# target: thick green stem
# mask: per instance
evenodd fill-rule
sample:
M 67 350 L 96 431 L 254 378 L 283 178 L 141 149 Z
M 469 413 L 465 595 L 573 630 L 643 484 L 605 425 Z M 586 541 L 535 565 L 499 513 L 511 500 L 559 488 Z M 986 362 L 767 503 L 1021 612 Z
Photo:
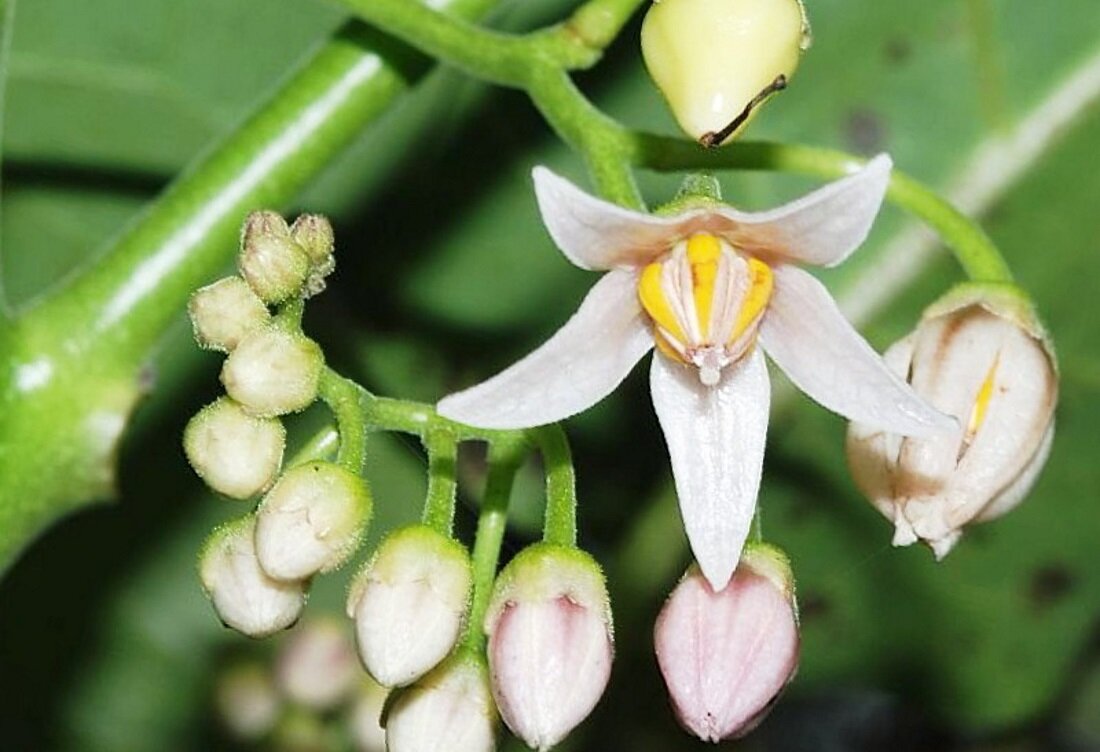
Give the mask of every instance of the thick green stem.
M 543 538 L 546 543 L 575 548 L 577 534 L 575 477 L 569 444 L 561 427 L 556 424 L 535 428 L 530 433 L 542 456 L 546 474 L 546 503 Z
M 350 141 L 356 137 L 428 68 L 428 62 L 398 43 L 357 23 L 345 26 L 249 120 L 184 174 L 91 266 L 0 329 L 0 359 L 10 366 L 0 371 L 0 570 L 4 569 L 30 540 L 63 513 L 112 494 L 117 446 L 130 413 L 142 392 L 142 369 L 161 337 L 179 317 L 192 290 L 213 277 L 233 259 L 240 221 L 251 208 L 285 205 Z M 438 5 L 471 19 L 488 10 L 496 0 L 444 0 Z
M 300 190 L 428 69 L 425 61 L 408 48 L 358 23 L 350 23 L 325 44 L 258 112 L 201 161 L 184 173 L 107 252 L 97 263 L 42 304 L 36 315 L 64 322 L 85 347 L 110 350 L 113 356 L 143 361 L 182 306 L 191 290 L 208 280 L 231 259 L 242 217 L 254 208 L 286 206 Z M 496 0 L 452 0 L 443 7 L 467 17 L 478 17 L 494 5 Z
M 586 46 L 597 49 L 605 49 L 616 39 L 629 19 L 646 0 L 589 0 L 577 9 L 564 27 L 580 38 Z
M 464 641 L 465 646 L 477 652 L 483 651 L 485 639 L 482 626 L 491 595 L 507 521 L 507 514 L 515 475 L 528 449 L 527 444 L 520 439 L 490 443 L 488 459 L 489 469 L 479 517 L 472 557 L 474 587 L 466 634 Z
M 456 473 L 457 445 L 453 432 L 444 427 L 428 431 L 424 439 L 424 444 L 428 454 L 428 486 L 422 520 L 424 524 L 449 537 L 452 533 L 457 489 Z
M 340 438 L 339 449 L 336 462 L 353 473 L 360 474 L 364 467 L 366 456 L 366 425 L 360 403 L 360 388 L 353 382 L 326 367 L 319 385 L 319 396 L 328 406 L 334 415 Z
M 548 68 L 533 76 L 528 92 L 539 111 L 563 141 L 582 155 L 598 192 L 606 199 L 636 210 L 644 210 L 645 206 L 635 181 L 629 157 L 628 142 L 629 132 L 596 108 L 577 88 L 566 72 L 559 69 Z
M 711 169 L 769 170 L 795 172 L 826 178 L 836 178 L 850 173 L 865 164 L 865 160 L 839 151 L 802 145 L 742 142 L 714 150 L 703 149 L 687 141 L 637 132 L 633 136 L 633 161 L 638 165 L 658 170 Z M 934 229 L 952 252 L 970 280 L 986 282 L 1012 282 L 1012 275 L 999 250 L 980 226 L 960 212 L 931 189 L 903 172 L 894 170 L 887 198 L 894 204 L 923 220 Z

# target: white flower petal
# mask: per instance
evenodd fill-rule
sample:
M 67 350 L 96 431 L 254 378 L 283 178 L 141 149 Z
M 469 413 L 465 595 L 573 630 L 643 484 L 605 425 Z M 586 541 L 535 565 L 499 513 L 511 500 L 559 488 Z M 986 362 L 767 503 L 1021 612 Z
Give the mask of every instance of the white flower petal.
M 732 224 L 732 228 L 722 230 L 721 234 L 734 245 L 748 252 L 777 260 L 824 266 L 833 266 L 840 263 L 866 239 L 888 187 L 892 162 L 888 155 L 880 155 L 868 163 L 861 171 L 831 183 L 788 204 L 765 212 L 749 213 L 726 207 L 716 212 Z
M 918 396 L 904 381 L 889 370 L 881 358 L 847 321 L 824 286 L 810 274 L 794 267 L 784 265 L 774 268 L 775 286 L 773 296 L 761 325 L 760 336 L 765 350 L 797 387 L 823 406 L 852 420 L 907 436 L 930 436 L 942 431 L 959 430 L 956 421 L 934 409 Z
M 577 313 L 545 344 L 498 375 L 478 385 L 444 398 L 437 406 L 438 413 L 446 418 L 482 428 L 507 429 L 531 427 L 561 420 L 586 409 L 605 397 L 622 381 L 637 362 L 653 345 L 653 338 L 637 298 L 635 275 L 625 271 L 613 271 L 603 276 L 589 292 Z
M 678 217 L 661 217 L 633 211 L 590 195 L 545 167 L 538 166 L 532 171 L 537 199 L 543 221 L 556 245 L 573 264 L 585 270 L 603 270 L 644 264 L 668 249 L 680 236 L 679 226 L 683 220 Z
M 709 388 L 700 383 L 696 369 L 675 363 L 656 353 L 651 370 L 651 388 L 655 409 L 668 445 L 682 517 L 693 552 L 706 579 L 717 592 L 726 585 L 736 567 L 753 518 L 761 474 L 770 401 L 770 385 L 764 358 L 756 349 L 742 361 L 726 368 L 718 385 Z

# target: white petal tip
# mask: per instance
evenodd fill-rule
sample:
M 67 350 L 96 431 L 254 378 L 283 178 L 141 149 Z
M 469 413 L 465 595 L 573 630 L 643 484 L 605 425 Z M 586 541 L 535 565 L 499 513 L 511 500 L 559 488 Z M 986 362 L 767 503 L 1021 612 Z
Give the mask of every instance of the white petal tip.
M 704 577 L 712 589 L 715 593 L 722 592 L 732 578 L 738 560 L 735 558 L 732 565 L 725 562 L 717 563 L 712 561 L 705 565 L 700 561 L 699 563 L 700 569 Z

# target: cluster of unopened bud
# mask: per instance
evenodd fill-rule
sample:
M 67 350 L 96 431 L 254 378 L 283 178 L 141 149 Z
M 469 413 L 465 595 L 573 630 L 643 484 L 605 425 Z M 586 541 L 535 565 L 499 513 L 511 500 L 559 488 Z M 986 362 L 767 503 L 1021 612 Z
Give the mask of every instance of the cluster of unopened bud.
M 358 752 L 383 752 L 386 747 L 380 721 L 386 691 L 361 674 L 356 661 L 353 642 L 345 627 L 329 616 L 305 622 L 278 646 L 272 664 L 256 659 L 243 660 L 233 665 L 216 679 L 214 705 L 222 726 L 238 742 L 278 749 L 344 749 L 343 740 L 350 740 Z
M 214 490 L 231 498 L 248 499 L 264 493 L 255 514 L 214 531 L 199 561 L 202 582 L 224 624 L 258 638 L 291 625 L 299 616 L 311 577 L 342 565 L 356 548 L 371 515 L 371 500 L 366 485 L 358 475 L 330 462 L 306 462 L 281 473 L 286 435 L 280 416 L 305 409 L 316 400 L 325 360 L 319 346 L 300 332 L 300 300 L 323 289 L 323 278 L 333 270 L 333 232 L 327 220 L 317 215 L 302 215 L 290 227 L 277 213 L 264 211 L 251 213 L 243 226 L 238 276 L 225 278 L 195 292 L 189 307 L 195 338 L 202 347 L 227 353 L 220 376 L 227 394 L 201 410 L 184 429 L 184 450 L 195 471 Z
M 233 498 L 249 498 L 271 487 L 281 465 L 286 433 L 276 417 L 305 409 L 315 400 L 325 360 L 319 346 L 300 332 L 295 322 L 288 326 L 274 317 L 268 306 L 306 295 L 310 274 L 321 279 L 333 269 L 333 236 L 331 226 L 322 216 L 302 215 L 290 228 L 278 214 L 264 211 L 251 213 L 244 225 L 239 262 L 240 276 L 226 277 L 196 291 L 188 305 L 195 338 L 199 346 L 228 354 L 220 375 L 227 394 L 199 412 L 185 430 L 184 447 L 192 466 L 213 490 Z
M 857 484 L 876 508 L 895 525 L 894 545 L 903 546 L 922 540 L 940 560 L 954 547 L 966 526 L 1000 517 L 1020 503 L 1034 485 L 1051 449 L 1058 389 L 1056 365 L 1049 339 L 1027 300 L 1018 291 L 985 285 L 964 287 L 928 308 L 916 330 L 892 346 L 885 354 L 887 364 L 933 406 L 958 420 L 958 431 L 919 439 L 888 434 L 865 425 L 852 424 L 848 437 L 849 462 Z

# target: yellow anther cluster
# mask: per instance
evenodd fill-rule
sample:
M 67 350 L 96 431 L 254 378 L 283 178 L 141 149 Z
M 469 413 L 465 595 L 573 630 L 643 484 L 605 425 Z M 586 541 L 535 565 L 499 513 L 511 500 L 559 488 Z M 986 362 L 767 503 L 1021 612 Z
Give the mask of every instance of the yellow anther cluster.
M 645 266 L 639 278 L 638 291 L 640 303 L 657 326 L 656 345 L 667 355 L 685 363 L 685 352 L 702 347 L 718 347 L 732 345 L 759 320 L 772 294 L 773 278 L 771 270 L 765 263 L 751 258 L 743 260 L 717 237 L 708 233 L 698 233 L 691 236 L 681 248 L 663 259 Z M 747 284 L 732 285 L 744 293 L 735 310 L 722 310 L 716 318 L 714 307 L 720 293 L 729 296 L 730 274 L 747 274 Z M 690 272 L 690 290 L 686 288 L 687 272 Z M 686 265 L 670 269 L 669 264 Z M 730 304 L 722 297 L 725 307 Z M 683 299 L 690 294 L 690 301 Z

